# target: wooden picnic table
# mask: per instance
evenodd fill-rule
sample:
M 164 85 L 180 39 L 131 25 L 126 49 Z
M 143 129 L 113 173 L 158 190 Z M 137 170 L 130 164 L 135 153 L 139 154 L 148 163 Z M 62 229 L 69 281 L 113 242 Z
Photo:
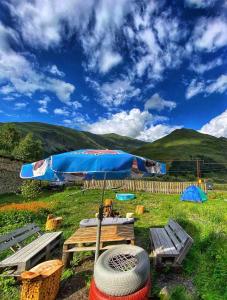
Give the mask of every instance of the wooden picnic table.
M 63 254 L 62 259 L 65 266 L 68 266 L 73 257 L 73 252 L 86 251 L 95 251 L 96 247 L 95 246 L 96 241 L 97 227 L 85 227 L 77 229 L 75 233 L 64 242 L 63 249 Z M 103 226 L 101 229 L 100 250 L 105 250 L 122 243 L 129 243 L 134 244 L 135 237 L 134 234 L 134 224 L 126 224 L 122 225 L 111 225 Z

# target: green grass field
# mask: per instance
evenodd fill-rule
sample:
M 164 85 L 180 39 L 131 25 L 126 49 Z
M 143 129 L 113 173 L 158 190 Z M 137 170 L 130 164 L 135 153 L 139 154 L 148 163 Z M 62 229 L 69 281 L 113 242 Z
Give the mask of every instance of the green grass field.
M 156 271 L 152 270 L 153 286 L 153 293 L 154 299 L 158 295 L 160 288 L 160 281 L 164 276 L 168 286 L 168 278 L 174 276 L 179 279 L 179 283 L 176 279 L 174 283 L 176 287 L 170 299 L 191 299 L 220 300 L 227 299 L 227 288 L 226 288 L 227 276 L 227 192 L 213 192 L 209 194 L 209 200 L 203 204 L 188 203 L 179 201 L 179 195 L 167 195 L 144 193 L 142 192 L 137 194 L 137 200 L 126 202 L 114 201 L 114 208 L 118 210 L 123 217 L 126 212 L 134 212 L 137 204 L 144 205 L 146 210 L 144 215 L 139 216 L 135 224 L 136 243 L 149 251 L 149 242 L 148 231 L 149 227 L 153 227 L 164 226 L 170 217 L 179 222 L 194 239 L 194 244 L 184 262 L 182 272 L 176 276 L 175 271 L 167 269 L 160 271 Z M 22 211 L 0 212 L 0 234 L 6 233 L 27 223 L 34 222 L 38 224 L 44 229 L 45 220 L 48 213 L 51 212 L 64 218 L 62 229 L 64 233 L 64 239 L 70 236 L 79 226 L 79 220 L 93 217 L 97 211 L 101 192 L 96 190 L 92 191 L 87 191 L 83 194 L 75 188 L 70 188 L 63 192 L 53 193 L 45 193 L 36 200 L 50 203 L 52 206 L 47 210 L 41 210 L 37 212 Z M 18 288 L 14 286 L 12 282 L 0 279 L 0 299 L 18 299 Z M 65 271 L 63 275 L 65 282 L 75 275 L 73 274 L 78 271 L 79 260 L 82 260 L 81 264 L 86 263 L 87 256 L 92 257 L 86 253 L 74 258 L 74 266 L 70 269 Z M 6 204 L 23 202 L 25 200 L 21 196 L 11 195 L 4 195 L 0 197 L 0 207 Z M 190 281 L 193 285 L 193 293 L 186 293 L 182 285 L 185 281 Z M 112 191 L 107 191 L 105 197 L 114 199 L 115 195 Z M 90 280 L 91 275 L 86 277 L 86 283 Z

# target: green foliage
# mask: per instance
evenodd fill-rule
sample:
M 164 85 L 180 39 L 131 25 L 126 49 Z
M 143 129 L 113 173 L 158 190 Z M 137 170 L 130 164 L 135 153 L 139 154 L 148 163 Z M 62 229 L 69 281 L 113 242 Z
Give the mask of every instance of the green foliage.
M 13 151 L 14 147 L 17 145 L 18 145 L 20 139 L 20 135 L 15 125 L 11 124 L 4 124 L 0 129 L 0 148 L 2 148 L 4 150 L 11 151 L 9 152 Z
M 170 297 L 169 300 L 195 300 L 195 297 L 194 297 L 188 293 L 185 287 L 183 286 L 180 285 L 176 286 L 172 289 L 170 293 Z
M 37 199 L 41 192 L 40 182 L 33 180 L 27 180 L 22 183 L 21 190 L 22 196 L 26 199 L 30 200 L 35 199 Z
M 49 211 L 42 209 L 37 212 L 27 211 L 16 211 L 18 210 L 6 211 L 0 212 L 0 234 L 3 234 L 15 229 L 23 226 L 30 223 L 35 223 L 38 225 L 43 226 L 45 223 Z
M 4 277 L 0 276 L 0 299 L 3 300 L 18 300 L 19 298 L 19 291 L 17 287 L 16 286 L 16 280 L 12 277 Z
M 71 268 L 67 268 L 63 270 L 61 278 L 62 282 L 64 280 L 66 280 L 72 277 L 75 273 Z
M 25 161 L 34 161 L 38 160 L 42 157 L 43 151 L 43 149 L 42 144 L 40 140 L 35 138 L 32 133 L 28 133 L 20 142 L 18 146 L 18 147 L 15 148 L 13 152 L 14 157 L 20 160 Z

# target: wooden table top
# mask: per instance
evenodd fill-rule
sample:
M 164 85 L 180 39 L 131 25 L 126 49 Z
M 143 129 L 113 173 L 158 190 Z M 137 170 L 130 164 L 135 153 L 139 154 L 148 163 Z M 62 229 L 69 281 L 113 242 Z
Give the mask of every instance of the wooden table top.
M 123 225 L 114 225 L 102 226 L 101 231 L 101 242 L 121 241 L 134 240 L 134 224 L 127 224 Z M 68 245 L 71 244 L 71 245 L 79 243 L 92 243 L 96 242 L 97 227 L 83 227 L 85 228 L 81 228 L 77 229 L 75 233 L 64 242 L 64 245 Z

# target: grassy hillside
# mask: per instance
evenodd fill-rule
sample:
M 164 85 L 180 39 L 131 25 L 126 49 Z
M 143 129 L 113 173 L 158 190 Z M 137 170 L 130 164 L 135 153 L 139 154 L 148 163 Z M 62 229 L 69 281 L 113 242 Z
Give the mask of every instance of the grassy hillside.
M 39 138 L 42 142 L 44 146 L 45 155 L 46 155 L 79 149 L 88 148 L 102 149 L 109 148 L 119 149 L 127 151 L 133 150 L 147 143 L 123 136 L 112 134 L 98 135 L 87 132 L 74 130 L 74 129 L 44 123 L 32 122 L 17 122 L 13 123 L 22 136 L 26 135 L 28 132 L 32 132 L 35 137 Z M 4 123 L 0 123 L 0 131 L 3 124 Z
M 200 133 L 194 130 L 186 129 L 177 129 L 167 136 L 160 139 L 152 143 L 144 145 L 138 149 L 135 150 L 135 153 L 150 158 L 162 161 L 168 161 L 169 169 L 171 175 L 176 174 L 178 175 L 183 174 L 196 174 L 196 161 L 191 161 L 193 160 L 200 159 L 200 168 L 203 176 L 208 177 L 213 177 L 217 176 L 221 178 L 227 176 L 227 138 L 218 138 L 208 135 Z

